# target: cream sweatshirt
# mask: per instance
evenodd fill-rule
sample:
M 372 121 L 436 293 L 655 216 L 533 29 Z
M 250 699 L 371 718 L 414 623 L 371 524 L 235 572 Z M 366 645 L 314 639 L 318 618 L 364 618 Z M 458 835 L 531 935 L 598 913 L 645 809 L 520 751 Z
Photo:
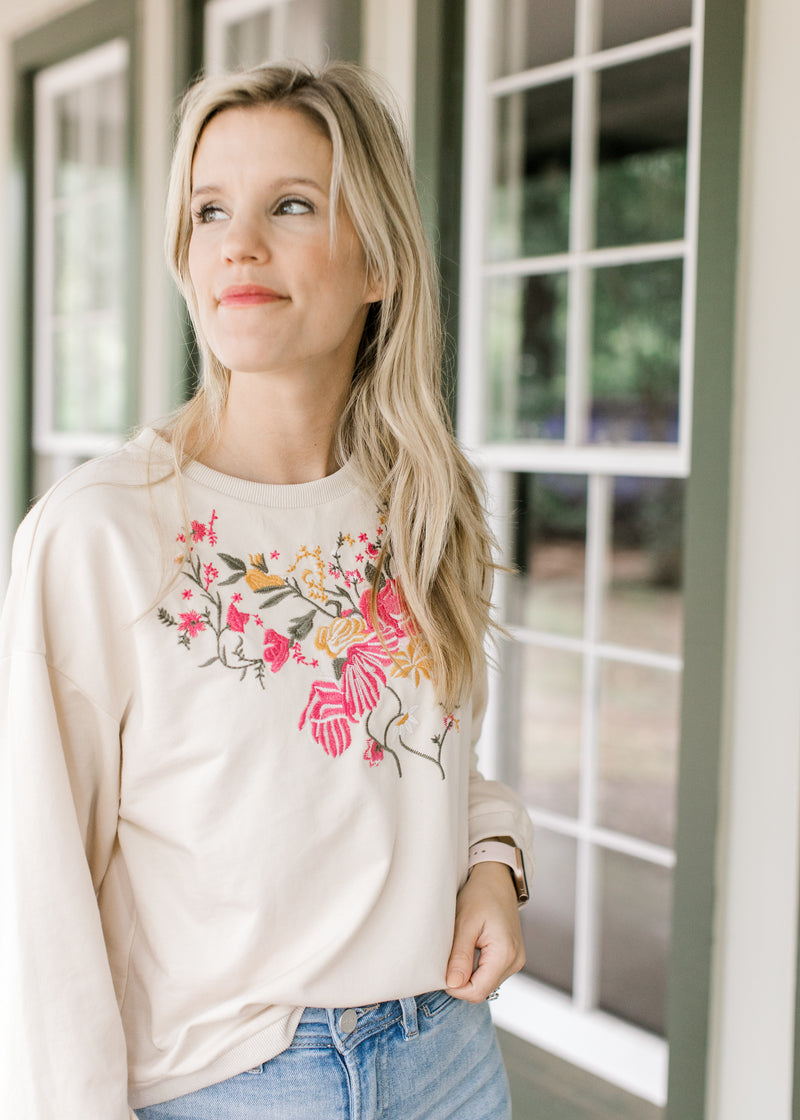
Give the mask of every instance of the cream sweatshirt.
M 379 581 L 378 612 L 387 652 L 372 627 L 367 606 L 384 517 L 349 465 L 316 483 L 282 486 L 249 483 L 192 463 L 182 479 L 185 517 L 174 478 L 164 482 L 166 447 L 148 430 L 118 452 L 85 465 L 57 484 L 31 511 L 17 535 L 0 641 L 0 727 L 2 731 L 2 1014 L 0 1114 L 34 1120 L 128 1120 L 129 1110 L 187 1093 L 267 1061 L 289 1044 L 304 1006 L 357 1006 L 442 988 L 452 939 L 456 893 L 465 879 L 468 844 L 496 834 L 516 837 L 531 867 L 529 818 L 513 794 L 476 772 L 474 749 L 485 701 L 483 686 L 458 710 L 445 713 L 435 700 L 426 652 L 407 624 L 391 576 Z

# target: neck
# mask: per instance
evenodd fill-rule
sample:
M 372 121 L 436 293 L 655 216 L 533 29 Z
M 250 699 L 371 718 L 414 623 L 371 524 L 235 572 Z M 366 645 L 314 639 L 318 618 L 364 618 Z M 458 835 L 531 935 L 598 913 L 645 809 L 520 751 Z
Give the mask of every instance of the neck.
M 231 379 L 219 440 L 200 457 L 205 465 L 226 474 L 256 482 L 282 485 L 314 481 L 333 473 L 341 465 L 336 458 L 333 444 L 336 428 L 346 403 L 349 385 L 333 387 L 324 395 L 310 386 L 304 390 L 295 383 L 284 383 L 279 379 L 262 378 L 257 375 L 233 373 Z

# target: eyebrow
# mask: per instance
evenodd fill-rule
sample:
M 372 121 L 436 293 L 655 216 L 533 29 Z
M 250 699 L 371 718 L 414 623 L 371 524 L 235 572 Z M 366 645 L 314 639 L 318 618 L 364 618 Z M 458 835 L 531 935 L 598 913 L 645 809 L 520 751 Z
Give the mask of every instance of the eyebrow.
M 322 194 L 327 194 L 326 190 L 314 179 L 300 176 L 287 176 L 273 181 L 268 184 L 269 189 L 279 191 L 289 187 L 300 186 L 312 187 Z M 191 197 L 193 198 L 203 195 L 224 193 L 224 188 L 214 184 L 208 184 L 193 188 Z

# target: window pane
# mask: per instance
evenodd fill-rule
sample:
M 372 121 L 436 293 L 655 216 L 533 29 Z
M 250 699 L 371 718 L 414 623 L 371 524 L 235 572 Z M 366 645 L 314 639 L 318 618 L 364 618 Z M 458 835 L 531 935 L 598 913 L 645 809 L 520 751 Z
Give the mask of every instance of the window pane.
M 55 195 L 61 197 L 83 190 L 85 181 L 85 170 L 82 165 L 81 156 L 81 101 L 80 90 L 73 90 L 55 99 L 54 106 L 56 137 L 55 167 L 56 172 Z
M 229 25 L 227 29 L 226 58 L 228 67 L 246 67 L 254 65 L 270 57 L 270 26 L 273 16 L 272 12 L 268 11 L 238 21 Z
M 552 633 L 579 636 L 583 633 L 587 488 L 585 476 L 574 475 L 517 475 L 514 562 L 515 574 L 507 578 L 508 589 L 506 615 L 508 622 L 531 629 Z
M 598 247 L 682 239 L 684 232 L 689 60 L 689 50 L 673 52 L 600 72 L 599 138 L 598 145 L 596 240 Z
M 514 785 L 527 804 L 574 817 L 578 811 L 578 775 L 580 754 L 582 659 L 580 654 L 540 647 L 521 642 L 511 645 L 504 660 L 503 687 L 504 741 L 514 746 L 514 759 L 509 761 L 515 775 Z
M 568 993 L 572 992 L 575 912 L 576 840 L 539 827 L 536 831 L 537 861 L 534 890 L 531 901 L 520 913 L 527 960 L 525 971 L 532 976 Z
M 675 655 L 681 655 L 683 626 L 682 593 L 683 482 L 679 479 L 621 478 L 614 481 L 608 584 L 604 604 L 604 638 L 611 643 Z
M 329 53 L 326 43 L 333 10 L 328 0 L 283 0 L 265 6 L 264 11 L 227 23 L 225 30 L 225 67 L 237 68 L 255 65 L 268 60 L 287 59 L 298 59 L 312 65 L 322 65 Z
M 562 439 L 564 431 L 566 314 L 567 280 L 565 273 L 524 277 L 502 277 L 487 281 L 487 308 L 486 335 L 489 403 L 488 436 L 491 440 L 538 439 Z
M 591 438 L 593 442 L 649 442 L 668 443 L 677 441 L 681 334 L 682 260 L 664 260 L 597 269 L 594 278 L 594 327 L 592 384 Z
M 668 3 L 647 1 L 633 3 L 629 0 L 602 0 L 602 45 L 604 49 L 650 37 L 683 27 L 692 26 L 692 0 L 672 0 Z
M 572 93 L 572 81 L 563 81 L 495 99 L 493 133 L 495 139 L 493 178 L 488 227 L 488 257 L 493 260 L 533 256 L 567 251 L 569 235 Z
M 559 4 L 548 0 L 494 0 L 492 22 L 494 33 L 492 48 L 492 75 L 498 77 L 572 57 L 574 49 L 575 12 L 573 0 L 560 0 Z
M 674 841 L 675 811 L 675 791 L 679 730 L 680 674 L 668 670 L 607 660 L 601 665 L 599 717 L 598 824 L 670 848 Z
M 665 993 L 672 890 L 672 873 L 667 869 L 616 852 L 606 851 L 600 854 L 602 900 L 600 922 L 600 940 L 599 1003 L 601 1008 L 660 1034 L 665 1031 Z

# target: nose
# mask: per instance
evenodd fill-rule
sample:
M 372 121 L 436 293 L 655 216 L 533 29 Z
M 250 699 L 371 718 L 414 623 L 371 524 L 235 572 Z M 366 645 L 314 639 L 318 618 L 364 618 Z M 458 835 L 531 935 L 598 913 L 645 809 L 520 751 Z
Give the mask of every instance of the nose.
M 229 219 L 223 244 L 224 257 L 234 263 L 244 261 L 262 261 L 269 258 L 270 251 L 264 225 L 254 217 L 246 215 L 235 215 Z

